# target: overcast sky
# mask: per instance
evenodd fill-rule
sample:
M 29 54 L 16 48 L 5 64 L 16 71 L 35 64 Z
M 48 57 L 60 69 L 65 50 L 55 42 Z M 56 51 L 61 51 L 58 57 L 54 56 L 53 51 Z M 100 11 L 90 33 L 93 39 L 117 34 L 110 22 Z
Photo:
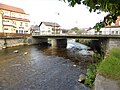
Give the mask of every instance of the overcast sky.
M 42 21 L 51 22 L 56 22 L 62 26 L 62 27 L 67 29 L 70 28 L 77 26 L 77 27 L 82 28 L 88 28 L 94 26 L 96 22 L 98 22 L 103 19 L 106 14 L 104 13 L 100 14 L 94 13 L 90 13 L 88 9 L 87 10 L 86 6 L 81 5 L 77 5 L 74 7 L 72 7 L 68 6 L 68 3 L 65 3 L 61 1 L 57 0 L 0 0 L 0 3 L 2 3 L 14 6 L 19 7 L 24 9 L 26 13 L 30 14 L 30 18 L 32 25 L 33 23 L 38 24 Z M 58 14 L 59 12 L 59 16 Z

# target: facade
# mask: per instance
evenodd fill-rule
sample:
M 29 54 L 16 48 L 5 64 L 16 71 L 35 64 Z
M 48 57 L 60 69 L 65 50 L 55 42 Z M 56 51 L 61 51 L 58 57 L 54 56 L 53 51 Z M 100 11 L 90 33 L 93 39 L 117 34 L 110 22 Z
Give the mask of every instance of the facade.
M 60 29 L 60 25 L 56 23 L 48 22 L 41 22 L 39 26 L 40 28 L 40 34 L 47 34 L 45 35 L 52 34 L 62 34 L 62 30 Z
M 84 34 L 97 35 L 120 35 L 120 27 L 114 26 L 109 27 L 101 28 L 99 32 L 98 32 L 94 29 L 88 30 L 87 33 Z
M 83 33 L 85 34 L 98 35 L 120 35 L 120 16 L 118 16 L 116 22 L 111 24 L 110 26 L 107 26 L 103 28 L 102 27 L 98 33 L 95 29 L 93 29 L 87 30 L 87 33 Z
M 30 29 L 30 25 L 29 14 L 26 14 L 23 9 L 7 5 L 3 4 L 0 3 L 0 33 L 18 33 L 25 34 L 23 33 L 29 34 L 30 32 L 29 27 Z

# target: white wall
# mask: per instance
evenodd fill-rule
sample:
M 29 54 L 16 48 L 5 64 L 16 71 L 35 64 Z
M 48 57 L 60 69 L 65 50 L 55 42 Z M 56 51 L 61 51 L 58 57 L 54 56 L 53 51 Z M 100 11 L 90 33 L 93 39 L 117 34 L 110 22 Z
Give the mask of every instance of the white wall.
M 98 32 L 94 29 L 92 29 L 88 31 L 87 31 L 86 35 L 87 34 L 93 35 L 96 34 L 109 35 L 120 35 L 120 28 L 102 28 L 101 27 L 100 32 Z
M 40 33 L 43 34 L 52 34 L 52 27 L 50 26 L 46 26 L 46 25 L 42 23 L 40 27 Z

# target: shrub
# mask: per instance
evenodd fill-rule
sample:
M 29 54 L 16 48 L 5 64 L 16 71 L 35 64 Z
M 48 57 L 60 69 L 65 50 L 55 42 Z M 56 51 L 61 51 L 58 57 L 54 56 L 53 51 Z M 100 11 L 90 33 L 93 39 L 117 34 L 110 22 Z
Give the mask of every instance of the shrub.
M 96 73 L 96 66 L 98 65 L 95 64 L 93 64 L 89 66 L 87 70 L 87 77 L 85 81 L 85 85 L 90 86 L 88 87 L 92 88 L 94 84 L 93 84 L 95 79 Z

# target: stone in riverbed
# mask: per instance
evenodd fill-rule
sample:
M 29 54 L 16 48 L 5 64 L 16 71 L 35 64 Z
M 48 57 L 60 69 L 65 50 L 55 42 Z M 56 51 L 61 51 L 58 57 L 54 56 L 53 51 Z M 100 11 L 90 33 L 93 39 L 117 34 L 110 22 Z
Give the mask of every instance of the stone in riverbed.
M 83 74 L 82 73 L 79 77 L 78 81 L 81 83 L 84 83 L 86 78 L 87 77 Z
M 17 50 L 12 51 L 15 53 L 16 53 L 20 52 Z

